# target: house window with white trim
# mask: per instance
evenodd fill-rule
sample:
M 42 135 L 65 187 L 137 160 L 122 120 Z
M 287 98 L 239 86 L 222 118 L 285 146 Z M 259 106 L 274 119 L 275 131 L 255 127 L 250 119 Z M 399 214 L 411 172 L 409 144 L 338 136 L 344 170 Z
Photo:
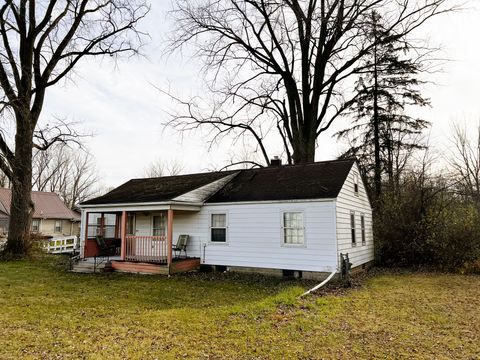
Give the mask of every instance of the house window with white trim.
M 364 214 L 362 214 L 360 215 L 361 225 L 361 235 L 362 245 L 365 245 L 366 243 L 365 223 L 365 218 Z
M 227 229 L 227 215 L 224 213 L 218 213 L 216 214 L 211 214 L 211 242 L 221 243 L 225 243 L 226 241 Z
M 155 236 L 165 236 L 166 234 L 166 217 L 164 213 L 161 213 L 161 214 L 153 216 L 153 224 L 152 235 Z
M 61 233 L 62 231 L 62 220 L 55 220 L 55 224 L 54 231 L 56 233 Z
M 356 244 L 356 237 L 355 220 L 355 213 L 352 211 L 350 214 L 350 218 L 351 234 L 351 238 L 352 246 L 355 246 Z
M 359 194 L 359 190 L 358 177 L 355 173 L 353 181 L 354 193 L 357 197 Z
M 304 245 L 305 240 L 304 235 L 304 221 L 303 212 L 283 212 L 283 222 L 282 226 L 283 232 L 283 243 L 287 245 Z
M 31 231 L 34 232 L 39 232 L 40 224 L 40 220 L 38 219 L 34 219 L 32 220 Z

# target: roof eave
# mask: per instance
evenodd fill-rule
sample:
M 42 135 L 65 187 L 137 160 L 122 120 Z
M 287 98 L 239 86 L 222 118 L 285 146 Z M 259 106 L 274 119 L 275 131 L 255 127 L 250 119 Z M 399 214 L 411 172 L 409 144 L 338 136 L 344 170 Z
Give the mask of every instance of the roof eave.
M 82 209 L 96 208 L 115 207 L 128 207 L 149 206 L 170 206 L 177 205 L 194 206 L 196 207 L 205 205 L 203 202 L 187 202 L 168 200 L 170 201 L 152 202 L 136 202 L 114 203 L 88 204 L 81 204 L 78 206 Z

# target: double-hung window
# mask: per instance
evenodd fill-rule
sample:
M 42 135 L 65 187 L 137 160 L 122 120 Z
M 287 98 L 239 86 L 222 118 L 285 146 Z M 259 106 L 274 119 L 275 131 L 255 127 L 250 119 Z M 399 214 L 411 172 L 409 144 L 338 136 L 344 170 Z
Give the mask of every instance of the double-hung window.
M 55 225 L 54 229 L 55 233 L 61 233 L 62 231 L 62 220 L 55 220 Z
M 355 220 L 355 213 L 352 211 L 350 214 L 350 218 L 351 234 L 351 238 L 352 246 L 355 246 L 356 244 L 356 237 Z
M 211 242 L 222 243 L 226 243 L 227 239 L 227 215 L 224 213 L 216 213 L 211 215 L 211 224 L 210 228 L 211 234 Z
M 38 219 L 33 219 L 32 222 L 31 229 L 32 227 L 32 232 L 39 232 L 40 224 L 40 220 Z
M 283 237 L 283 243 L 287 245 L 304 245 L 305 241 L 304 230 L 304 221 L 303 212 L 284 212 L 282 221 Z

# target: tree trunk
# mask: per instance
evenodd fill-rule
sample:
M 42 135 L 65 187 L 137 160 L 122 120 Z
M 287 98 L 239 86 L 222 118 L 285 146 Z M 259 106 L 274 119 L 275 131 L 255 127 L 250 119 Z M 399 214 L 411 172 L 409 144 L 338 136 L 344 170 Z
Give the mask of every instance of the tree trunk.
M 32 155 L 33 131 L 27 119 L 23 121 L 17 121 L 17 130 L 15 140 L 15 155 L 12 167 L 14 178 L 12 182 L 12 194 L 10 212 L 10 221 L 6 251 L 9 254 L 13 254 L 17 256 L 21 256 L 26 254 L 30 247 L 30 229 L 31 219 L 33 215 L 34 207 L 31 197 L 32 181 Z
M 374 50 L 374 80 L 373 103 L 374 143 L 374 180 L 375 194 L 377 201 L 380 197 L 381 193 L 381 173 L 380 144 L 379 114 L 378 107 L 378 79 L 377 56 L 377 49 L 375 45 Z
M 387 159 L 386 170 L 388 175 L 389 191 L 391 191 L 395 192 L 396 190 L 394 178 L 393 161 L 393 146 L 392 137 L 390 129 L 390 127 L 388 124 L 388 130 L 386 133 L 385 144 L 387 152 Z
M 315 136 L 309 136 L 309 138 L 294 138 L 294 142 L 293 142 L 292 146 L 294 150 L 292 158 L 294 164 L 298 164 L 313 163 L 315 160 Z

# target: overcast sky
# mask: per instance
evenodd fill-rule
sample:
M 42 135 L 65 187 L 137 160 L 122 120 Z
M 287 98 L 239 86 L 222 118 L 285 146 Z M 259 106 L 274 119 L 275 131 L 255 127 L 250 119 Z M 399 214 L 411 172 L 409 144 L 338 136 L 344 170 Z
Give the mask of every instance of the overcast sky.
M 173 104 L 154 87 L 169 88 L 182 97 L 198 94 L 202 80 L 198 73 L 199 65 L 187 56 L 175 55 L 168 58 L 161 56 L 166 35 L 172 25 L 168 20 L 169 1 L 153 1 L 151 12 L 141 26 L 150 33 L 151 39 L 143 49 L 144 57 L 120 60 L 114 67 L 110 59 L 85 61 L 78 67 L 73 80 L 50 90 L 47 96 L 43 119 L 56 116 L 80 122 L 84 131 L 92 132 L 96 135 L 86 140 L 90 150 L 95 157 L 98 170 L 106 186 L 116 186 L 131 178 L 141 176 L 145 167 L 157 158 L 182 163 L 186 173 L 221 167 L 227 163 L 233 152 L 231 144 L 225 142 L 209 151 L 206 142 L 206 138 L 199 133 L 180 134 L 170 130 L 163 130 L 162 123 L 167 117 L 165 111 Z M 423 94 L 431 99 L 432 107 L 418 112 L 422 117 L 431 122 L 430 142 L 444 152 L 449 146 L 450 126 L 453 121 L 465 121 L 473 129 L 480 116 L 480 49 L 478 45 L 480 34 L 480 7 L 475 0 L 471 9 L 459 14 L 449 14 L 432 20 L 422 31 L 421 35 L 427 37 L 433 45 L 442 45 L 442 55 L 451 60 L 442 64 L 442 72 L 433 75 L 432 79 L 435 83 L 425 87 Z M 320 135 L 317 160 L 333 159 L 342 148 L 330 135 L 343 125 L 339 121 L 329 133 Z

